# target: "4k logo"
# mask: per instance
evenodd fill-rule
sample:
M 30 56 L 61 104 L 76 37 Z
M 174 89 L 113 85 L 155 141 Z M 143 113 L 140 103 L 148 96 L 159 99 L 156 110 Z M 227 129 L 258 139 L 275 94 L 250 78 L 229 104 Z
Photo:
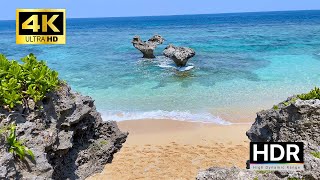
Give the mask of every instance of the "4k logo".
M 65 9 L 16 9 L 16 43 L 19 44 L 66 44 L 66 13 Z

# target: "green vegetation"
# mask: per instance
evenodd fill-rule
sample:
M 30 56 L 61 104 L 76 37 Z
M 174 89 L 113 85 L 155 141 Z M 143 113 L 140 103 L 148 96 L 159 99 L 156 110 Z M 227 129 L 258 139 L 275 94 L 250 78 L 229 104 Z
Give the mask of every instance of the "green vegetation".
M 21 160 L 24 160 L 26 156 L 31 159 L 34 160 L 34 155 L 32 151 L 30 149 L 23 145 L 23 143 L 17 139 L 16 134 L 16 125 L 12 123 L 10 126 L 7 126 L 1 129 L 1 134 L 6 134 L 6 137 L 5 137 L 7 144 L 8 148 L 8 152 L 12 153 L 14 156 L 18 156 Z
M 255 172 L 258 172 L 256 173 L 263 174 L 267 174 L 273 172 L 269 170 L 259 170 Z
M 105 140 L 101 140 L 100 143 L 102 145 L 107 145 L 108 143 L 109 142 Z
M 287 106 L 291 105 L 291 104 L 295 103 L 298 98 L 293 98 L 290 100 L 282 103 L 282 105 Z M 274 105 L 273 108 L 275 110 L 279 110 L 279 106 L 278 105 Z
M 314 156 L 315 157 L 320 159 L 320 152 L 311 152 L 310 154 Z
M 320 99 L 320 88 L 316 87 L 315 88 L 310 91 L 310 92 L 303 94 L 297 95 L 297 97 L 296 98 L 292 98 L 292 99 L 286 102 L 281 103 L 285 106 L 288 106 L 296 102 L 297 99 L 306 100 L 316 99 Z M 279 108 L 279 106 L 278 105 L 274 105 L 273 108 L 274 110 L 278 110 Z
M 280 108 L 276 105 L 274 105 L 273 108 L 274 110 L 278 110 Z
M 293 177 L 289 177 L 288 180 L 303 180 L 301 178 Z
M 285 106 L 288 106 L 292 103 L 287 102 L 283 102 L 284 107 Z
M 21 104 L 27 100 L 32 98 L 36 103 L 44 98 L 46 93 L 51 91 L 58 87 L 59 83 L 58 74 L 57 72 L 50 69 L 48 67 L 44 61 L 38 61 L 32 53 L 22 59 L 23 65 L 14 60 L 10 61 L 5 56 L 0 54 L 0 82 L 1 80 L 0 89 L 0 105 L 6 106 L 11 109 L 18 104 Z
M 283 105 L 288 106 L 296 102 L 297 98 L 292 98 L 292 99 L 288 101 L 283 103 Z
M 320 88 L 315 87 L 315 88 L 308 93 L 304 94 L 298 95 L 298 99 L 299 98 L 302 100 L 318 99 L 320 99 Z
M 97 151 L 98 151 L 104 148 L 104 146 L 108 144 L 108 141 L 104 140 L 99 140 L 101 141 L 97 141 L 91 144 L 90 147 L 92 150 Z

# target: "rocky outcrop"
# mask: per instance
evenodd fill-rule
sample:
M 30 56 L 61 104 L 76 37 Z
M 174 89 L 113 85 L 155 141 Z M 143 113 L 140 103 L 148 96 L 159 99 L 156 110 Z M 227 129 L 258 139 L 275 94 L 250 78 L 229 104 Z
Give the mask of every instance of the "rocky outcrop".
M 164 38 L 162 36 L 158 35 L 155 35 L 147 41 L 142 41 L 139 36 L 135 36 L 132 41 L 133 46 L 141 52 L 143 53 L 143 58 L 155 58 L 154 51 L 156 49 L 157 45 L 162 44 L 164 42 Z
M 9 112 L 0 108 L 1 119 L 0 125 L 6 125 L 13 121 L 17 124 L 17 139 L 24 141 L 25 146 L 31 149 L 35 155 L 35 161 L 26 160 L 22 161 L 7 152 L 3 136 L 0 140 L 0 177 L 6 179 L 84 179 L 91 175 L 102 171 L 106 163 L 111 163 L 113 158 L 113 154 L 120 150 L 127 137 L 128 133 L 124 133 L 119 130 L 115 122 L 103 122 L 100 115 L 96 110 L 93 100 L 89 97 L 81 95 L 77 93 L 73 93 L 67 85 L 63 85 L 56 92 L 50 93 L 40 102 L 35 107 L 32 101 L 28 102 L 30 108 L 22 107 L 16 108 L 14 113 L 8 119 Z
M 317 99 L 313 100 L 301 100 L 295 97 L 291 97 L 271 109 L 259 112 L 257 116 L 256 120 L 250 129 L 246 134 L 251 141 L 256 142 L 304 142 L 304 151 L 305 171 L 289 172 L 278 171 L 266 173 L 262 173 L 258 171 L 243 170 L 236 168 L 211 168 L 206 171 L 200 172 L 197 177 L 198 180 L 207 179 L 266 179 L 302 179 L 313 180 L 320 179 L 320 159 L 311 154 L 314 152 L 320 152 L 320 100 Z
M 174 45 L 170 44 L 171 45 L 167 46 L 163 52 L 164 56 L 165 56 L 172 59 L 178 67 L 181 67 L 186 66 L 187 63 L 189 59 L 193 57 L 196 54 L 194 50 L 190 48 L 186 47 L 175 47 Z
M 320 143 L 320 122 L 319 118 L 320 112 L 320 100 L 300 100 L 295 97 L 291 97 L 286 101 L 277 105 L 271 109 L 259 112 L 255 121 L 251 128 L 247 133 L 248 138 L 252 141 L 257 142 L 270 142 L 292 141 L 294 142 L 303 141 L 310 142 L 306 144 L 308 145 L 312 144 L 315 145 Z M 312 147 L 308 147 L 308 149 L 312 149 Z

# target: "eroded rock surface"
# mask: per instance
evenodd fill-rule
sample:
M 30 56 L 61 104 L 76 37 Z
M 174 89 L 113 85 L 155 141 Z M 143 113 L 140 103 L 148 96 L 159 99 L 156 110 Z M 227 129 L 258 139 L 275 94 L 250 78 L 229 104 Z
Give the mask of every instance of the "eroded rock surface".
M 181 67 L 186 66 L 187 63 L 190 58 L 194 57 L 196 53 L 195 52 L 193 49 L 186 47 L 177 47 L 171 44 L 168 46 L 167 46 L 163 52 L 164 56 L 165 56 L 173 60 L 178 67 Z
M 320 100 L 300 100 L 295 97 L 291 97 L 271 109 L 258 112 L 256 120 L 250 129 L 246 134 L 251 141 L 256 142 L 304 142 L 304 151 L 305 171 L 292 172 L 279 171 L 263 173 L 258 171 L 244 170 L 236 168 L 211 168 L 205 171 L 200 172 L 197 177 L 198 180 L 232 179 L 261 179 L 265 180 L 274 179 L 298 179 L 315 180 L 320 179 L 320 159 L 311 154 L 314 152 L 320 152 Z
M 36 157 L 34 163 L 26 158 L 26 161 L 21 161 L 14 157 L 6 151 L 4 139 L 0 139 L 0 178 L 9 179 L 84 179 L 89 176 L 102 171 L 105 165 L 113 160 L 113 154 L 120 150 L 127 137 L 128 133 L 121 132 L 118 128 L 116 122 L 103 122 L 100 115 L 96 110 L 93 100 L 89 97 L 81 95 L 77 93 L 73 93 L 67 85 L 63 85 L 59 90 L 53 93 L 49 93 L 45 99 L 39 103 L 37 107 L 44 107 L 38 109 L 34 106 L 27 110 L 21 107 L 15 108 L 16 112 L 10 116 L 10 122 L 6 122 L 6 117 L 10 114 L 5 110 L 0 108 L 0 114 L 6 114 L 1 116 L 0 121 L 0 125 L 6 125 L 13 121 L 17 123 L 17 136 L 19 140 L 25 140 L 24 144 L 33 151 Z
M 258 142 L 271 142 L 306 141 L 308 145 L 312 144 L 315 145 L 320 143 L 320 118 L 319 120 L 320 112 L 320 100 L 295 100 L 295 97 L 290 97 L 287 101 L 276 106 L 275 105 L 276 109 L 271 109 L 259 112 L 255 121 L 251 128 L 247 133 L 247 135 L 251 141 Z M 284 104 L 289 104 L 287 106 Z M 313 147 L 308 147 L 309 149 Z
M 143 58 L 155 58 L 154 51 L 156 49 L 157 45 L 162 44 L 164 42 L 164 38 L 162 36 L 158 35 L 155 35 L 147 41 L 142 41 L 140 37 L 139 36 L 135 36 L 132 41 L 133 46 L 141 52 L 143 53 Z

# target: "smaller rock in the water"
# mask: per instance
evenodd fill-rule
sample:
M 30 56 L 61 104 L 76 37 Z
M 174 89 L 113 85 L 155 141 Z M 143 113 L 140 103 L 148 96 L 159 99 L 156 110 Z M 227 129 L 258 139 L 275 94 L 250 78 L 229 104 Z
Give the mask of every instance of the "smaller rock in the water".
M 143 58 L 155 58 L 154 53 L 154 51 L 157 46 L 158 45 L 163 43 L 164 42 L 164 38 L 162 36 L 158 35 L 155 35 L 147 41 L 142 41 L 140 37 L 139 36 L 135 36 L 132 41 L 133 46 L 141 52 L 143 53 Z
M 167 46 L 163 52 L 164 56 L 165 56 L 172 59 L 178 67 L 182 67 L 186 66 L 187 63 L 189 59 L 193 57 L 196 54 L 194 50 L 190 48 L 186 47 L 174 47 L 176 46 L 169 44 L 171 45 Z

